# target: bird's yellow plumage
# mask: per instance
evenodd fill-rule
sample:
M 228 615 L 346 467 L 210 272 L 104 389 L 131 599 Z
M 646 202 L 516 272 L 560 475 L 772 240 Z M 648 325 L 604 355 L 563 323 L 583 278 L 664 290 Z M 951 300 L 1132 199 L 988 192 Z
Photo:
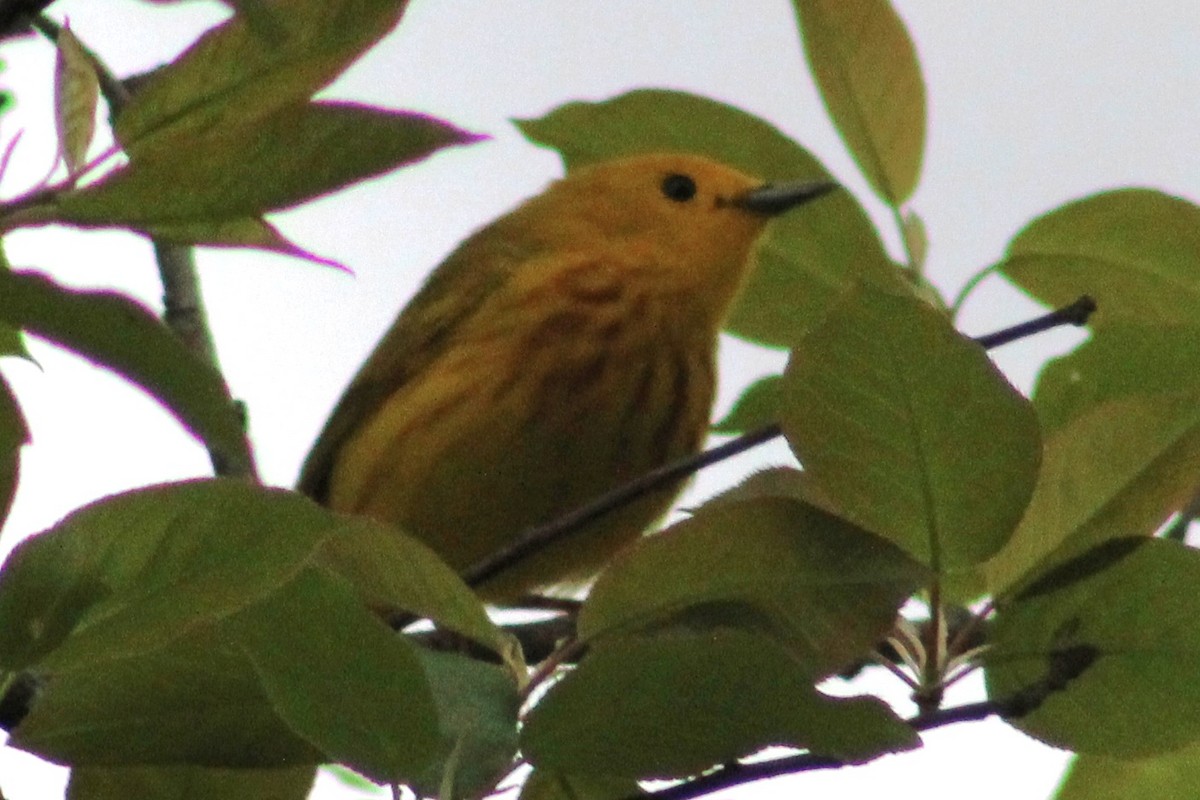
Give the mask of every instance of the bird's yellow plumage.
M 528 527 L 544 523 L 661 464 L 696 451 L 704 439 L 714 392 L 714 354 L 719 330 L 750 267 L 754 245 L 772 215 L 824 193 L 829 183 L 776 188 L 697 155 L 662 154 L 629 158 L 578 170 L 469 238 L 441 264 L 401 314 L 346 391 L 304 466 L 299 488 L 335 510 L 366 515 L 396 525 L 425 542 L 455 567 L 464 570 L 508 543 Z M 666 510 L 678 489 L 651 494 L 523 562 L 482 587 L 491 599 L 508 599 L 530 590 L 582 583 Z

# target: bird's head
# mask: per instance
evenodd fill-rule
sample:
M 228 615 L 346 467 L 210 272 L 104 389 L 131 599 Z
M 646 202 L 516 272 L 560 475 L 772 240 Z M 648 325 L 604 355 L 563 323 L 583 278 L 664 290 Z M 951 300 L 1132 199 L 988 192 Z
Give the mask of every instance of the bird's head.
M 618 248 L 663 268 L 665 276 L 687 286 L 707 287 L 731 298 L 747 273 L 755 243 L 773 217 L 823 195 L 837 186 L 830 182 L 767 183 L 705 157 L 687 154 L 650 154 L 595 164 L 573 171 L 529 204 L 535 216 L 553 227 L 544 234 L 556 248 L 568 246 Z

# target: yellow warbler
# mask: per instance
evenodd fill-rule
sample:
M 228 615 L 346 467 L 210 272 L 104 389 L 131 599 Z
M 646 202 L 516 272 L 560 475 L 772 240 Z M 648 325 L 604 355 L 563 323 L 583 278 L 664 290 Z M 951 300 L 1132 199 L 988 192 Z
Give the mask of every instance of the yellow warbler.
M 330 508 L 393 523 L 430 546 L 455 568 L 465 569 L 499 550 L 531 526 L 544 523 L 664 463 L 697 451 L 704 439 L 714 393 L 714 353 L 719 331 L 751 264 L 754 245 L 771 216 L 825 193 L 832 183 L 769 185 L 705 158 L 677 153 L 633 157 L 579 169 L 467 239 L 437 268 L 392 326 L 347 389 L 306 461 L 298 488 Z M 481 587 L 488 599 L 510 599 L 530 590 L 579 585 L 594 575 L 611 555 L 665 512 L 680 486 L 648 495 L 521 562 Z

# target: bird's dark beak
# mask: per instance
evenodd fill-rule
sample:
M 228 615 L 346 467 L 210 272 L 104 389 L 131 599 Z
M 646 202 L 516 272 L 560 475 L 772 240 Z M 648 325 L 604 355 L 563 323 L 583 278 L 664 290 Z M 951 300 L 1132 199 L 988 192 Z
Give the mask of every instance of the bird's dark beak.
M 760 214 L 773 216 L 821 197 L 834 190 L 840 188 L 838 184 L 828 181 L 809 181 L 805 182 L 769 183 L 749 191 L 734 200 L 733 205 Z

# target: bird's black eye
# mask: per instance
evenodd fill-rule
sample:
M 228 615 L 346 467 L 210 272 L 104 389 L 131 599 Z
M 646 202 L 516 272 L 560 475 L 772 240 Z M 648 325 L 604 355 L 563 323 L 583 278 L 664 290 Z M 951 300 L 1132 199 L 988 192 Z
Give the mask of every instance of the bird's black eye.
M 677 202 L 687 202 L 695 196 L 697 188 L 693 179 L 683 174 L 673 173 L 664 178 L 661 185 L 661 189 L 665 197 Z

